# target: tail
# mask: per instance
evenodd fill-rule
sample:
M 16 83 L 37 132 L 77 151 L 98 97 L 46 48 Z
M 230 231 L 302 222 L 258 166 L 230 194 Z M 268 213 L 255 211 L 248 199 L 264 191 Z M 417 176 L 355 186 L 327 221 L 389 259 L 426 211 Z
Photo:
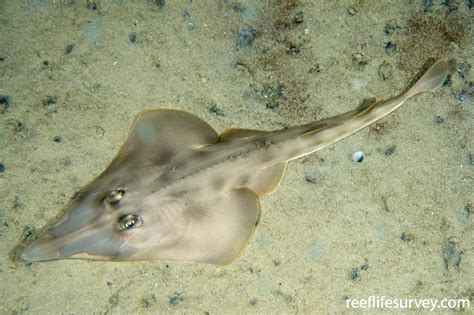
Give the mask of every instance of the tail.
M 446 60 L 442 59 L 431 66 L 425 74 L 403 95 L 405 100 L 417 94 L 429 91 L 432 91 L 440 87 L 446 79 L 448 71 L 448 64 Z
M 375 103 L 365 108 L 356 110 L 327 119 L 303 126 L 299 130 L 303 129 L 298 138 L 308 141 L 308 148 L 303 152 L 299 152 L 294 157 L 298 157 L 318 150 L 347 136 L 371 124 L 392 112 L 399 107 L 410 98 L 420 93 L 432 91 L 440 87 L 446 79 L 448 71 L 448 64 L 446 60 L 441 59 L 431 66 L 427 71 L 407 92 L 388 100 Z
M 421 78 L 406 92 L 398 96 L 386 101 L 383 101 L 373 104 L 366 108 L 359 111 L 354 117 L 359 118 L 365 118 L 364 125 L 360 127 L 362 128 L 387 115 L 399 107 L 410 98 L 418 94 L 425 92 L 432 91 L 440 87 L 446 79 L 448 71 L 448 65 L 447 60 L 441 59 L 431 66 Z

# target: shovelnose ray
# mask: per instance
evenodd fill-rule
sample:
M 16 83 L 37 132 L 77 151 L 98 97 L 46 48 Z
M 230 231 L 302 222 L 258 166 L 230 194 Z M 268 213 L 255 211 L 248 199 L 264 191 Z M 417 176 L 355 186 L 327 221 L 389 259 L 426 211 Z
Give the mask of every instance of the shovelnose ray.
M 152 110 L 141 113 L 136 120 L 127 140 L 106 170 L 91 183 L 73 200 L 63 216 L 50 230 L 23 250 L 22 258 L 27 261 L 39 261 L 68 258 L 111 260 L 149 260 L 156 259 L 201 262 L 221 265 L 230 263 L 239 255 L 251 237 L 259 217 L 259 197 L 273 193 L 282 180 L 287 162 L 319 150 L 369 125 L 393 111 L 416 94 L 434 90 L 442 85 L 447 75 L 448 65 L 445 60 L 439 60 L 405 93 L 386 101 L 330 118 L 300 126 L 274 131 L 230 129 L 219 135 L 206 123 L 190 113 L 177 110 Z

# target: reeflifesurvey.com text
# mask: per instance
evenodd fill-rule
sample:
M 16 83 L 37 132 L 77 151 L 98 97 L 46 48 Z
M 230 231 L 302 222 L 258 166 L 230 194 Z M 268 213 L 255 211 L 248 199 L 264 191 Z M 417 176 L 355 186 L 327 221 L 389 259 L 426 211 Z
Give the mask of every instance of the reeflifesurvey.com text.
M 444 298 L 440 299 L 428 298 L 392 298 L 384 296 L 370 296 L 367 298 L 346 298 L 346 307 L 354 309 L 398 309 L 402 310 L 411 309 L 423 309 L 432 311 L 444 309 L 465 310 L 470 309 L 470 301 L 468 298 L 464 299 L 454 299 Z

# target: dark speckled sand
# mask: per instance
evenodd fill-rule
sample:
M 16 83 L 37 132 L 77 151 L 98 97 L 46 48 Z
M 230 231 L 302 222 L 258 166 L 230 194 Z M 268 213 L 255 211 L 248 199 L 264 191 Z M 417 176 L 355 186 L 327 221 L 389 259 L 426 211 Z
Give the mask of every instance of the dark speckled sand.
M 275 312 L 290 313 L 337 313 L 347 311 L 346 299 L 380 296 L 391 298 L 461 298 L 473 300 L 474 286 L 473 186 L 474 182 L 473 73 L 472 11 L 466 1 L 392 1 L 239 1 L 132 1 L 58 1 L 0 1 L 0 163 L 0 296 L 0 314 L 72 314 L 184 312 L 195 314 Z M 310 156 L 291 162 L 278 192 L 261 200 L 262 216 L 253 238 L 238 260 L 226 267 L 177 262 L 108 262 L 68 260 L 28 264 L 18 259 L 21 248 L 54 222 L 72 196 L 106 167 L 125 139 L 136 114 L 147 108 L 174 108 L 190 111 L 220 131 L 233 127 L 271 130 L 315 120 L 354 109 L 366 99 L 386 99 L 406 89 L 435 59 L 448 58 L 452 73 L 447 85 L 432 93 L 418 96 L 375 125 Z M 352 153 L 363 150 L 366 158 L 361 164 L 352 162 Z

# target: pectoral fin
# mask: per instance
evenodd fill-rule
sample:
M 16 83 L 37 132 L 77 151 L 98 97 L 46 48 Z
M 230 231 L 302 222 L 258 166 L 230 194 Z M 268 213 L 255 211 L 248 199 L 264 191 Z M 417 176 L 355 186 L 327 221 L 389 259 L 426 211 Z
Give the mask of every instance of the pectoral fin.
M 130 133 L 126 141 L 112 163 L 109 171 L 115 168 L 116 166 L 130 161 L 135 164 L 147 165 L 152 164 L 156 165 L 164 163 L 181 151 L 185 149 L 196 148 L 206 145 L 212 144 L 217 142 L 219 138 L 216 132 L 206 122 L 191 114 L 183 111 L 175 110 L 150 110 L 142 113 L 138 116 Z
M 235 189 L 212 201 L 202 204 L 188 203 L 182 214 L 186 216 L 180 225 L 173 228 L 181 233 L 177 241 L 165 247 L 158 246 L 139 253 L 130 258 L 139 260 L 154 259 L 175 260 L 201 262 L 220 265 L 228 264 L 237 258 L 251 237 L 259 215 L 259 204 L 258 197 L 248 189 Z

